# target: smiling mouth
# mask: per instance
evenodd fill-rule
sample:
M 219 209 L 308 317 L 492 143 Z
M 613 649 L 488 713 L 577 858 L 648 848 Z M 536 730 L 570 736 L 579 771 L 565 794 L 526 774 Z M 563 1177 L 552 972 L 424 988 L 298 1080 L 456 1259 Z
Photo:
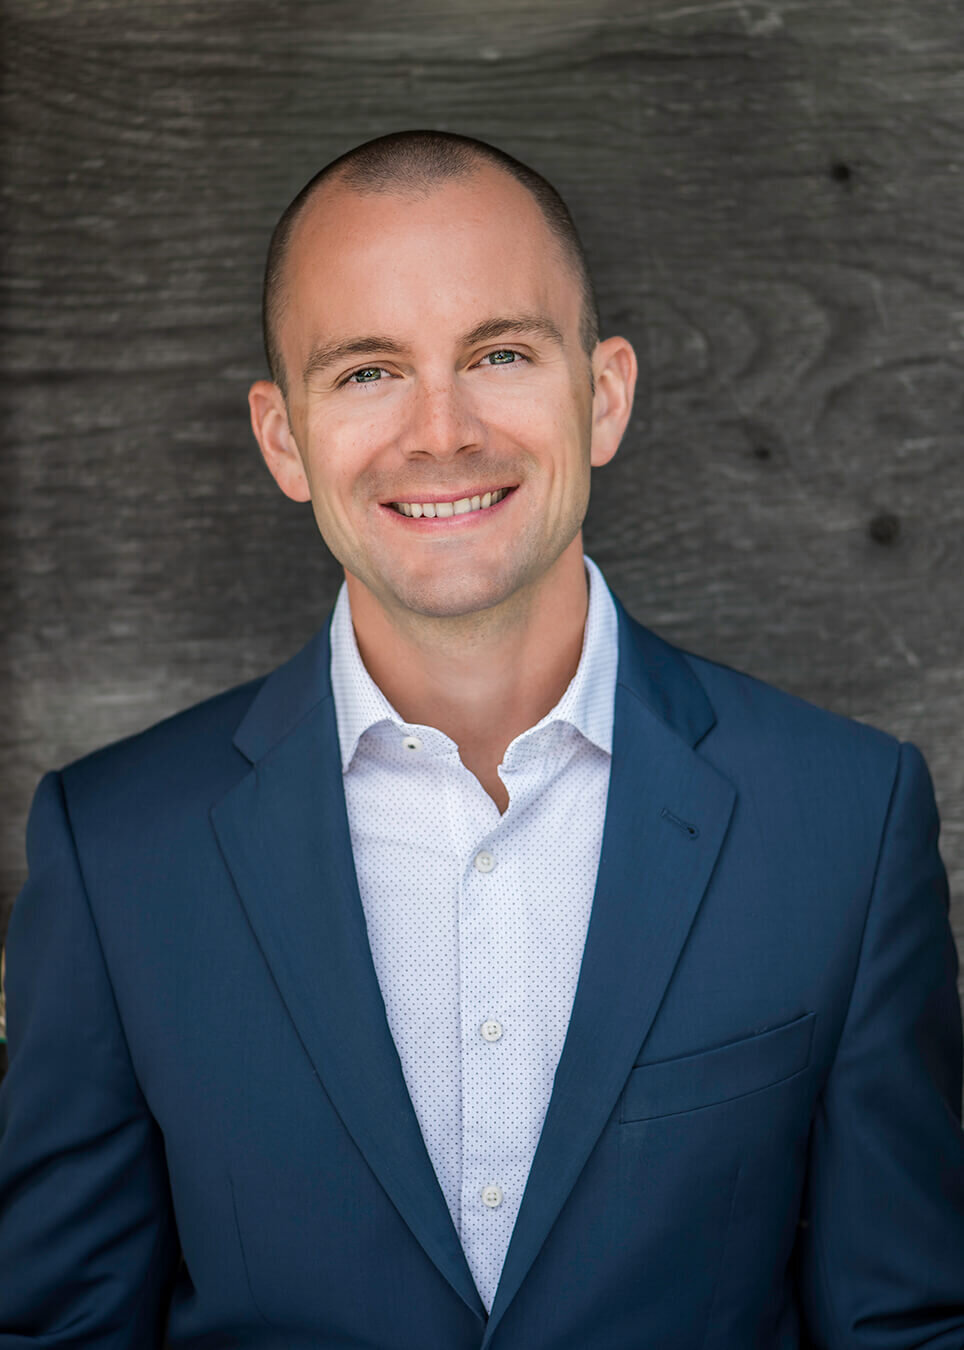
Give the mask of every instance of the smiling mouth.
M 443 518 L 483 511 L 495 505 L 512 491 L 514 487 L 504 487 L 496 490 L 448 501 L 396 501 L 385 504 L 400 514 L 413 518 Z

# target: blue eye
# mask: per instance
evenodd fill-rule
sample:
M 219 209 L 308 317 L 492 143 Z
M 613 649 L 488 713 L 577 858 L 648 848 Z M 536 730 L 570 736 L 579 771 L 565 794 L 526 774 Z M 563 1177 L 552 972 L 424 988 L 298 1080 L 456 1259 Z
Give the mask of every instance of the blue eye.
M 382 368 L 374 367 L 369 367 L 352 373 L 348 378 L 348 381 L 353 381 L 359 383 L 372 383 L 379 382 L 379 380 L 359 379 L 355 377 L 361 377 L 375 374 L 380 376 Z
M 498 351 L 490 353 L 482 359 L 487 360 L 491 359 L 492 364 L 499 365 L 505 365 L 517 363 L 515 358 L 521 357 L 521 354 L 511 349 L 501 349 Z M 501 360 L 497 358 L 509 357 L 509 360 Z

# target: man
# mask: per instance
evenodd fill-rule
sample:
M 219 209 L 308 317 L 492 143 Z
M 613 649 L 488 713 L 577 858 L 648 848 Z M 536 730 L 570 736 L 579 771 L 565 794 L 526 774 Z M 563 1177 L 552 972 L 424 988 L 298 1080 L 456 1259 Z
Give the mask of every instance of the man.
M 12 1064 L 1 1097 L 0 1347 L 169 1345 L 377 1350 L 905 1349 L 964 1347 L 964 1141 L 960 1130 L 961 1024 L 932 789 L 919 751 L 668 646 L 629 617 L 581 548 L 591 469 L 613 458 L 630 416 L 637 361 L 624 338 L 599 340 L 586 264 L 565 208 L 541 178 L 487 145 L 451 135 L 412 131 L 365 144 L 328 167 L 290 206 L 273 237 L 264 294 L 271 377 L 250 390 L 252 425 L 268 467 L 287 496 L 307 503 L 347 578 L 328 625 L 280 670 L 44 778 L 28 827 L 29 878 L 10 923 L 7 986 Z

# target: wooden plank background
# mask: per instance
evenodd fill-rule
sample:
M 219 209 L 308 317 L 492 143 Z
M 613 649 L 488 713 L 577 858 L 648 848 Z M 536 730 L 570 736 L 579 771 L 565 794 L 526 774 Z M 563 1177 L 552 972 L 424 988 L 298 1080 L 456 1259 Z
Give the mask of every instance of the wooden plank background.
M 245 389 L 260 374 L 259 283 L 270 227 L 290 196 L 323 162 L 371 136 L 413 125 L 463 131 L 495 142 L 547 174 L 570 203 L 594 263 L 605 333 L 621 332 L 636 344 L 644 370 L 634 419 L 616 461 L 596 474 L 585 542 L 614 589 L 638 617 L 672 640 L 918 743 L 929 758 L 943 814 L 943 849 L 956 891 L 955 930 L 964 939 L 964 370 L 964 16 L 959 0 L 657 0 L 629 5 L 602 0 L 351 0 L 277 4 L 181 0 L 4 0 L 2 105 L 4 446 L 0 467 L 2 589 L 0 917 L 24 879 L 23 823 L 41 772 L 275 664 L 296 649 L 324 617 L 341 579 L 305 508 L 283 500 L 263 468 L 247 424 Z

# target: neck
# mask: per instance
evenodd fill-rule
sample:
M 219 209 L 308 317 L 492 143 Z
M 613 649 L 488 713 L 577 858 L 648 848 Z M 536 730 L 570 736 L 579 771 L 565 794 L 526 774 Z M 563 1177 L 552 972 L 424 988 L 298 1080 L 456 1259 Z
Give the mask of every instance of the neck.
M 346 574 L 353 624 L 361 658 L 372 678 L 406 722 L 433 726 L 450 737 L 459 747 L 462 760 L 475 771 L 493 774 L 510 742 L 540 720 L 559 700 L 578 668 L 588 609 L 588 588 L 580 533 L 539 582 L 512 596 L 510 602 L 472 618 L 473 622 L 407 615 L 403 626 L 352 573 Z

